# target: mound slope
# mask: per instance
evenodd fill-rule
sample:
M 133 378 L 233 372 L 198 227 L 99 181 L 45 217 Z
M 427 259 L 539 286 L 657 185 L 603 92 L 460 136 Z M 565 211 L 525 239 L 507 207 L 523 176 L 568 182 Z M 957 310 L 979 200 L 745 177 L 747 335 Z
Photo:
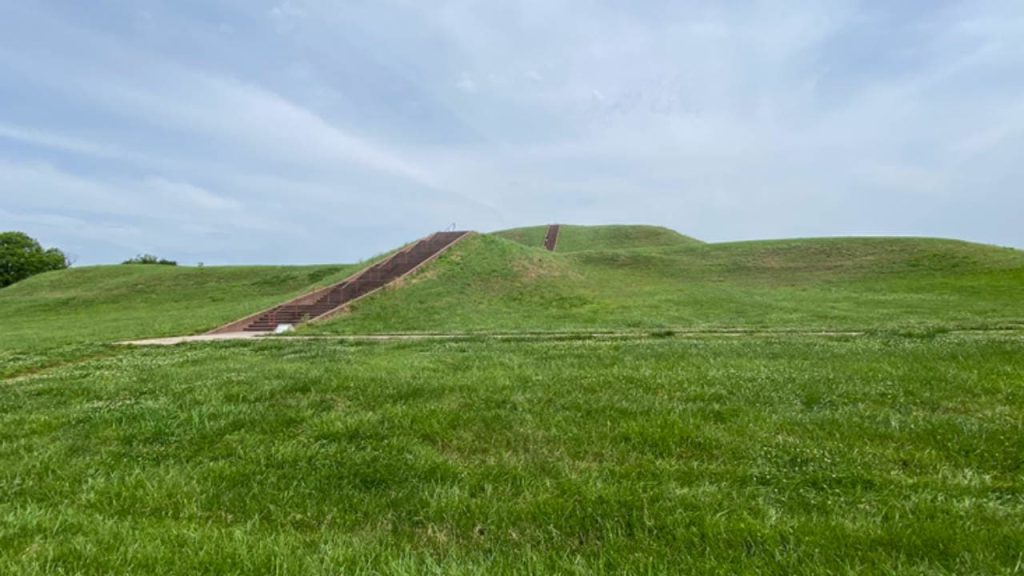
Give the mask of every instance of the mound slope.
M 1024 252 L 950 240 L 905 238 L 840 238 L 709 244 L 685 242 L 550 253 L 507 238 L 510 232 L 480 236 L 457 247 L 425 274 L 415 277 L 400 290 L 389 290 L 354 307 L 351 314 L 309 330 L 320 333 L 545 331 L 651 329 L 940 330 L 1024 325 L 1024 304 L 1017 295 L 1024 278 Z

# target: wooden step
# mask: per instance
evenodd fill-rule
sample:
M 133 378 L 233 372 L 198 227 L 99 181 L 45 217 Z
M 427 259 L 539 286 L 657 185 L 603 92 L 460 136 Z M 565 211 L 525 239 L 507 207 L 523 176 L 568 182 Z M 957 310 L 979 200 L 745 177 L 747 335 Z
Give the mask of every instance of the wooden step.
M 466 236 L 468 231 L 439 232 L 421 240 L 381 262 L 367 268 L 346 280 L 326 289 L 313 302 L 302 302 L 310 297 L 304 296 L 248 318 L 231 323 L 212 332 L 217 333 L 242 331 L 253 332 L 272 332 L 281 324 L 297 325 L 330 314 L 358 299 L 395 281 L 435 257 Z
M 555 224 L 548 227 L 547 233 L 545 239 L 545 248 L 549 251 L 554 251 L 557 245 L 558 236 L 560 231 L 560 225 Z

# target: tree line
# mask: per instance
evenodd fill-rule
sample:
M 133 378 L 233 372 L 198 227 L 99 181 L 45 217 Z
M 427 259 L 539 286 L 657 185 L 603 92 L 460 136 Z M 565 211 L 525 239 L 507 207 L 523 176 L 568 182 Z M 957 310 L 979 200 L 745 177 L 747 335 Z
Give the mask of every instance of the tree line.
M 45 248 L 36 240 L 22 231 L 0 232 L 0 289 L 40 273 L 68 268 L 72 262 L 64 252 L 56 248 Z M 176 265 L 175 261 L 165 259 L 149 254 L 141 254 L 122 263 L 125 264 L 137 264 Z

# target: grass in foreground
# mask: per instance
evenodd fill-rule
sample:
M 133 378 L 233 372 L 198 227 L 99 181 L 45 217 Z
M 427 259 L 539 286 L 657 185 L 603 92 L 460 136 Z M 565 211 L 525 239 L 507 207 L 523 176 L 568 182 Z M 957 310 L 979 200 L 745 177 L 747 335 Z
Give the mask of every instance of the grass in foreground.
M 1019 336 L 923 338 L 673 338 L 625 342 L 500 343 L 489 342 L 358 345 L 282 341 L 136 350 L 0 385 L 0 573 L 162 574 L 555 573 L 906 573 L 1010 574 L 1020 570 L 1024 540 L 1024 356 Z

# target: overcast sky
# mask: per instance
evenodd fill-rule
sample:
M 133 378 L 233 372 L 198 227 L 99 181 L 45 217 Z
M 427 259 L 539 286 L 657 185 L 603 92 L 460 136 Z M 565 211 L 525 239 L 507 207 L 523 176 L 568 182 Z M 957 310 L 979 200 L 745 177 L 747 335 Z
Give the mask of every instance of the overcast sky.
M 350 262 L 450 225 L 483 231 L 549 222 L 661 224 L 708 241 L 865 234 L 943 236 L 1024 248 L 1024 4 L 1021 0 L 733 1 L 438 0 L 0 0 L 0 230 L 18 229 L 74 254 L 80 264 L 115 262 L 144 251 L 192 264 Z

